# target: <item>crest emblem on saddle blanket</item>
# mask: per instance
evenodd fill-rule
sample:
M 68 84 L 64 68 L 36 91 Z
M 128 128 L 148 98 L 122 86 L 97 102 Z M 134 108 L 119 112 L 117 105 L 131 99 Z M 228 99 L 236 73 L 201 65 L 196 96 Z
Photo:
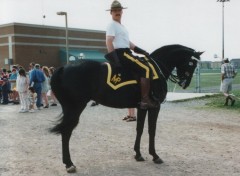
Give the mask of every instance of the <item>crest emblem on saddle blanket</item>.
M 112 69 L 111 65 L 108 63 L 106 63 L 107 67 L 107 83 L 112 89 L 116 90 L 124 86 L 130 85 L 133 84 L 137 84 L 137 80 L 132 77 L 128 77 L 124 76 L 121 72 L 117 71 L 114 69 Z M 154 67 L 150 62 L 149 65 L 151 69 L 153 74 L 153 78 L 154 80 L 159 78 L 159 77 Z

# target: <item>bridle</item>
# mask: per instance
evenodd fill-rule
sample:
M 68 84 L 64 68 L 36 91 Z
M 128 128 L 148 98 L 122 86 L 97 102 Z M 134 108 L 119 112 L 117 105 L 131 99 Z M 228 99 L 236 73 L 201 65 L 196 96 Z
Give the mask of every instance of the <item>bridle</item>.
M 171 72 L 169 78 L 170 81 L 176 84 L 177 83 L 180 81 L 179 77 Z
M 172 82 L 176 84 L 180 82 L 180 80 L 179 76 L 174 74 L 172 70 L 172 72 L 169 71 L 167 67 L 163 64 L 159 63 L 160 64 L 163 66 L 168 73 L 169 74 L 169 78 L 168 79 Z M 165 79 L 166 80 L 167 80 L 165 76 L 162 72 L 159 66 L 158 65 L 157 63 L 156 65 L 156 61 L 149 57 L 151 60 L 152 61 L 154 62 L 157 67 L 159 71 L 163 76 Z M 196 60 L 198 62 L 200 61 L 195 57 L 193 55 L 191 58 L 192 60 Z M 189 64 L 190 61 L 185 62 L 187 63 L 182 64 L 182 67 L 184 67 L 184 66 Z

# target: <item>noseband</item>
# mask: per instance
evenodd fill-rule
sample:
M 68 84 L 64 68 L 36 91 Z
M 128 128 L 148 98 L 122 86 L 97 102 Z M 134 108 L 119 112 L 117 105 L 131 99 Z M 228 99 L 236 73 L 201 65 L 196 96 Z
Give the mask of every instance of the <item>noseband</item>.
M 175 82 L 175 84 L 180 82 L 180 80 L 179 76 L 174 74 L 171 72 L 169 78 L 174 84 Z M 184 68 L 189 65 L 190 61 L 191 60 L 188 61 L 180 66 L 182 67 L 183 68 Z M 196 57 L 192 56 L 191 58 L 192 60 L 196 60 L 198 62 L 199 61 Z M 189 76 L 185 74 L 186 78 L 187 77 Z

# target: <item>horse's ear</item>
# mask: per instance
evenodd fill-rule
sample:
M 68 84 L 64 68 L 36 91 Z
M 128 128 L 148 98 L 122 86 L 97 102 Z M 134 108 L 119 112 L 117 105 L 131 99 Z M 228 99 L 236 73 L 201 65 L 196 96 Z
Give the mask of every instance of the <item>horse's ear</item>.
M 203 52 L 197 52 L 195 53 L 199 56 L 205 52 L 206 51 L 201 51 Z

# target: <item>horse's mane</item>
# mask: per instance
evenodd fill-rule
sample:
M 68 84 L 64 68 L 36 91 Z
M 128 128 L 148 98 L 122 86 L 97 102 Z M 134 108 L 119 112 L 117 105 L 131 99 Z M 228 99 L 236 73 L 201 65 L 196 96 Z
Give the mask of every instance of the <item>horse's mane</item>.
M 157 49 L 151 53 L 151 57 L 156 58 L 166 58 L 175 53 L 177 53 L 181 51 L 192 52 L 194 52 L 194 50 L 188 47 L 182 45 L 176 44 L 172 44 L 174 45 L 167 45 L 162 47 L 158 49 Z
M 167 45 L 153 51 L 150 55 L 153 60 L 157 63 L 167 79 L 169 78 L 172 82 L 178 82 L 178 77 L 170 72 L 175 66 L 184 61 L 183 59 L 189 58 L 191 57 L 184 57 L 187 55 L 191 55 L 191 54 L 196 51 L 192 49 L 182 45 L 176 44 L 172 45 Z

